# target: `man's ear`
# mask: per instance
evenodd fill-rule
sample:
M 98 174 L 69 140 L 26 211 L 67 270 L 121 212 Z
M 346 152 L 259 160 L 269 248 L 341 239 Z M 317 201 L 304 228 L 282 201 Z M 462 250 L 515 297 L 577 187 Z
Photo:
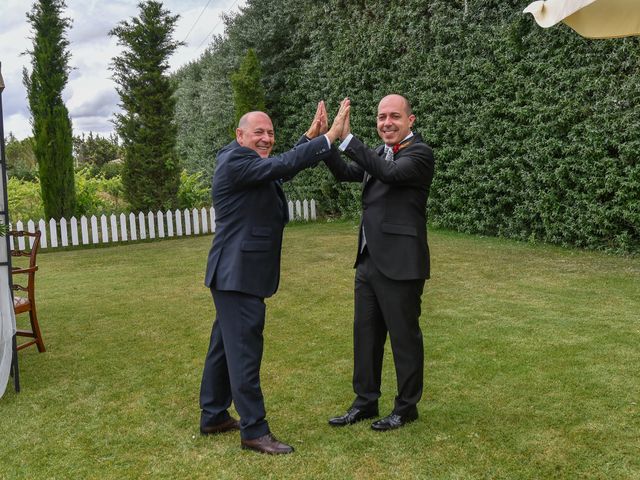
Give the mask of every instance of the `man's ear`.
M 243 130 L 240 128 L 236 128 L 236 141 L 241 145 L 243 145 Z
M 416 119 L 416 116 L 413 114 L 409 116 L 410 126 L 409 124 L 410 128 L 412 128 L 414 123 Z

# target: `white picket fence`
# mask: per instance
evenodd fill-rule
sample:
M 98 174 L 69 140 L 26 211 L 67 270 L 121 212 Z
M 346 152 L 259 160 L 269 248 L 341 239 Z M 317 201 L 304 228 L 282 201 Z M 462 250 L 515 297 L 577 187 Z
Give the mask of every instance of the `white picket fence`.
M 58 220 L 52 219 L 48 222 L 42 219 L 36 222 L 32 220 L 26 221 L 26 229 L 22 221 L 16 222 L 14 230 L 41 231 L 41 249 L 97 244 L 118 243 L 149 239 L 200 235 L 215 232 L 215 212 L 213 207 L 199 209 L 151 212 L 126 215 L 122 213 L 118 215 L 82 217 L 78 220 L 74 216 L 69 220 L 62 218 Z M 289 216 L 292 221 L 316 221 L 316 203 L 313 199 L 309 201 L 288 201 Z M 18 240 L 18 248 L 24 249 L 25 238 L 21 236 Z M 11 249 L 15 247 L 11 236 Z

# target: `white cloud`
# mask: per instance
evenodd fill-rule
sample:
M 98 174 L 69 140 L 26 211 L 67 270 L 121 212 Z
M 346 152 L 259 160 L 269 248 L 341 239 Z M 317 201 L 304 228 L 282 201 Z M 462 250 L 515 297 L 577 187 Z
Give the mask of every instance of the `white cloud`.
M 70 113 L 75 134 L 94 132 L 107 133 L 113 131 L 112 119 L 114 112 L 118 111 L 118 99 L 109 66 L 112 58 L 120 52 L 115 39 L 107 33 L 120 22 L 137 15 L 137 0 L 67 0 L 67 8 L 64 15 L 72 19 L 72 26 L 68 34 L 71 56 L 70 65 L 73 69 L 63 96 Z M 22 69 L 29 66 L 30 57 L 19 54 L 31 48 L 30 27 L 25 16 L 33 1 L 21 0 L 0 0 L 0 60 L 6 88 L 2 96 L 5 119 L 5 134 L 11 132 L 19 139 L 31 135 L 28 106 L 25 89 L 22 84 Z M 214 0 L 209 2 L 207 8 L 189 33 L 208 0 L 164 0 L 165 8 L 181 16 L 176 28 L 174 38 L 180 42 L 187 37 L 187 46 L 181 47 L 170 60 L 171 70 L 175 71 L 181 66 L 198 58 L 204 51 L 210 40 L 210 35 L 223 33 L 224 26 L 220 16 L 223 12 L 235 11 L 245 4 L 245 0 Z
M 4 129 L 5 135 L 12 133 L 16 138 L 21 139 L 31 135 L 31 126 L 28 117 L 25 115 L 19 113 L 11 115 L 5 117 Z

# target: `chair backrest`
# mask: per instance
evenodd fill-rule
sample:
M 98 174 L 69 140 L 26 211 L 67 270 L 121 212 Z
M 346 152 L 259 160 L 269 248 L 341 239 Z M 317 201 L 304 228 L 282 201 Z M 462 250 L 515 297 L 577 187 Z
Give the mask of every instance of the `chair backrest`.
M 36 258 L 40 242 L 41 232 L 38 230 L 34 232 L 11 230 L 7 234 L 13 238 L 13 248 L 11 252 L 11 256 L 17 259 L 27 257 L 26 265 L 22 265 L 20 261 L 12 261 L 13 287 L 13 291 L 22 291 L 26 292 L 30 300 L 33 300 L 35 284 L 35 273 L 38 269 Z M 14 274 L 28 274 L 26 286 L 24 282 L 16 283 L 17 278 Z M 24 248 L 20 248 L 20 239 L 24 239 Z

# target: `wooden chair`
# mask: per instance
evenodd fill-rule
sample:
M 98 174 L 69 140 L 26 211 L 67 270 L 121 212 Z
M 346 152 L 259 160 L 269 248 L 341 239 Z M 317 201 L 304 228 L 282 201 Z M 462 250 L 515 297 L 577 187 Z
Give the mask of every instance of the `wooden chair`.
M 29 312 L 31 330 L 17 329 L 16 335 L 33 339 L 17 345 L 17 351 L 36 344 L 39 352 L 46 352 L 37 317 L 35 298 L 35 274 L 38 269 L 36 258 L 40 243 L 41 231 L 34 232 L 18 231 L 13 230 L 8 233 L 13 239 L 13 249 L 11 253 L 12 257 L 28 257 L 28 264 L 24 266 L 15 264 L 21 262 L 13 260 L 12 274 L 14 297 L 14 310 L 16 315 Z M 20 238 L 24 238 L 24 248 L 20 250 L 19 243 Z M 25 292 L 21 295 L 16 295 L 16 292 Z

